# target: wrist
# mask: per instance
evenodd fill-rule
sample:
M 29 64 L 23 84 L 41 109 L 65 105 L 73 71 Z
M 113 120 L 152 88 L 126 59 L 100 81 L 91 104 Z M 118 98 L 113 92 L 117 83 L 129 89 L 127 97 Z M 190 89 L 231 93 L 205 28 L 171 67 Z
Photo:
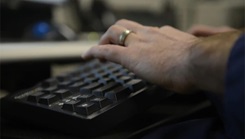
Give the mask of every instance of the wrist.
M 196 44 L 191 47 L 189 59 L 190 66 L 190 70 L 192 73 L 194 86 L 199 89 L 213 92 L 218 93 L 222 93 L 224 89 L 225 74 L 226 70 L 227 60 L 229 56 L 230 51 L 233 45 L 242 32 L 238 31 L 235 31 L 231 32 L 223 33 L 216 35 L 200 39 Z

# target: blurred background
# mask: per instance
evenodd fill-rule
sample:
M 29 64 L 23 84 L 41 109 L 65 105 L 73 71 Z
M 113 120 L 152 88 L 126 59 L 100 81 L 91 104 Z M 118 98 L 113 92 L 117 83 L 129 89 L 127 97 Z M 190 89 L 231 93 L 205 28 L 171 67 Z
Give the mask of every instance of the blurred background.
M 0 61 L 1 69 L 0 82 L 1 92 L 14 92 L 29 87 L 46 78 L 53 76 L 62 71 L 62 69 L 67 69 L 67 65 L 63 66 L 64 60 L 67 64 L 76 61 L 81 61 L 80 55 L 83 47 L 96 44 L 102 33 L 106 31 L 109 26 L 113 24 L 119 19 L 123 18 L 133 20 L 145 25 L 156 26 L 170 25 L 185 31 L 194 24 L 203 24 L 215 26 L 221 26 L 225 25 L 237 28 L 244 28 L 244 0 L 0 0 Z M 54 55 L 60 55 L 53 60 Z M 27 55 L 28 58 L 24 59 Z M 66 54 L 66 57 L 62 59 Z
M 98 39 L 99 35 L 103 32 L 118 19 L 124 18 L 140 22 L 141 24 L 154 26 L 171 25 L 177 28 L 184 30 L 188 29 L 192 24 L 204 24 L 216 26 L 228 25 L 237 28 L 242 28 L 244 25 L 244 0 L 162 0 L 84 0 L 1 0 L 1 15 L 0 42 L 7 42 L 40 41 L 50 41 L 92 39 Z

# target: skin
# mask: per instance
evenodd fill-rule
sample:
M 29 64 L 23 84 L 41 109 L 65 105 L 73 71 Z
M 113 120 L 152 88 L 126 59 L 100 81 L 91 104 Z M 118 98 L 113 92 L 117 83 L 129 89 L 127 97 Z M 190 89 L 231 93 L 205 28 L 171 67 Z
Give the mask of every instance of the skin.
M 83 59 L 100 58 L 98 59 L 111 61 L 122 65 L 126 68 L 133 72 L 138 76 L 150 82 L 171 90 L 181 93 L 191 92 L 197 89 L 201 89 L 218 93 L 222 92 L 224 88 L 224 77 L 227 60 L 230 50 L 234 43 L 241 33 L 240 31 L 234 31 L 226 34 L 214 35 L 210 37 L 200 38 L 169 26 L 164 26 L 160 28 L 154 27 L 144 26 L 135 22 L 127 20 L 120 20 L 110 27 L 101 38 L 98 45 L 93 47 L 81 56 Z M 129 34 L 125 41 L 125 47 L 118 45 L 118 39 L 121 33 L 127 29 L 131 30 L 134 32 Z
M 205 37 L 213 35 L 220 33 L 228 32 L 237 30 L 235 29 L 227 26 L 217 27 L 210 26 L 204 25 L 195 25 L 191 27 L 187 32 L 196 36 L 201 37 Z

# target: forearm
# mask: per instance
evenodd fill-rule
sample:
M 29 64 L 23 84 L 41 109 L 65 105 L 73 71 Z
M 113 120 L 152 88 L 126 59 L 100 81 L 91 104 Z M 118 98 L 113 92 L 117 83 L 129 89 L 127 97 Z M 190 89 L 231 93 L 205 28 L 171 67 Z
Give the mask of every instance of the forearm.
M 190 54 L 190 65 L 194 78 L 195 82 L 195 86 L 199 89 L 218 93 L 222 93 L 224 89 L 225 74 L 226 70 L 227 62 L 228 56 L 229 58 L 230 51 L 238 37 L 241 35 L 242 31 L 233 31 L 231 32 L 223 33 L 216 35 L 200 39 L 196 44 L 196 45 L 192 47 Z

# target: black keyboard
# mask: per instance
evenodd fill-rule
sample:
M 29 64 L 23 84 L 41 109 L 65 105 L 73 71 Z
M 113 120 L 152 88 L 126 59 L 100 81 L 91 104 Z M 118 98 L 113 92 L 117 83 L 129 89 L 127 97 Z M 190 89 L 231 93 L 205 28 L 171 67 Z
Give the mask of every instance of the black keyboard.
M 165 93 L 157 91 L 157 87 L 139 78 L 133 73 L 124 68 L 120 65 L 109 62 L 104 62 L 102 63 L 97 60 L 94 60 L 84 63 L 74 71 L 55 77 L 46 80 L 29 89 L 15 94 L 4 99 L 1 103 L 8 107 L 2 114 L 6 117 L 11 119 L 19 119 L 32 124 L 36 125 L 82 136 L 94 135 L 111 129 L 120 123 L 143 111 L 154 104 L 170 95 L 171 93 Z

